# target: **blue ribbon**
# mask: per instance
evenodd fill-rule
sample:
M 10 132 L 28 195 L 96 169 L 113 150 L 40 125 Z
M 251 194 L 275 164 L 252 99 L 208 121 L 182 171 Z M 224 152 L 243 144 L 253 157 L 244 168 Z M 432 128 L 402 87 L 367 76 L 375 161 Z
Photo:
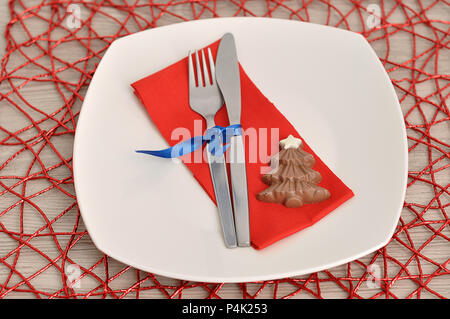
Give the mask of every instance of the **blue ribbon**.
M 204 136 L 197 136 L 185 141 L 183 141 L 169 148 L 161 150 L 138 150 L 135 152 L 165 158 L 176 158 L 190 153 L 202 147 L 204 143 L 208 143 L 208 149 L 214 156 L 219 156 L 226 152 L 229 146 L 228 141 L 228 137 L 242 135 L 242 128 L 240 124 L 235 124 L 226 127 L 216 126 L 207 130 Z

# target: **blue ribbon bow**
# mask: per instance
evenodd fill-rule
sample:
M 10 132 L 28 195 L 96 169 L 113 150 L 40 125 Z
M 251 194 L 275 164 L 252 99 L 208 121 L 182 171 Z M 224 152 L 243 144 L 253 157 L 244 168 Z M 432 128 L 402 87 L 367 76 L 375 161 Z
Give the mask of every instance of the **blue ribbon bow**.
M 204 136 L 197 136 L 185 141 L 183 141 L 169 148 L 161 150 L 138 150 L 135 152 L 165 158 L 176 158 L 190 153 L 202 147 L 206 141 L 208 144 L 208 149 L 214 156 L 219 156 L 225 153 L 229 146 L 228 141 L 228 137 L 242 135 L 242 128 L 240 124 L 235 124 L 226 127 L 216 126 L 207 130 Z

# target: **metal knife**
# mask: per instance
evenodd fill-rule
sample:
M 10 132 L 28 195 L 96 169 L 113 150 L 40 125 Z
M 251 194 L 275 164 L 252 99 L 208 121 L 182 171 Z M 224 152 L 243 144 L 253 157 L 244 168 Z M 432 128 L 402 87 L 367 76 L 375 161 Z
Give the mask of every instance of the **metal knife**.
M 241 112 L 241 91 L 239 71 L 239 67 L 234 38 L 231 33 L 227 33 L 222 38 L 219 45 L 216 61 L 216 80 L 223 96 L 225 102 L 229 120 L 231 125 L 236 124 L 240 124 Z M 242 135 L 230 137 L 230 145 L 229 149 L 232 155 L 230 162 L 231 183 L 233 198 L 234 214 L 238 246 L 250 246 L 249 212 L 247 183 L 245 161 L 245 151 Z

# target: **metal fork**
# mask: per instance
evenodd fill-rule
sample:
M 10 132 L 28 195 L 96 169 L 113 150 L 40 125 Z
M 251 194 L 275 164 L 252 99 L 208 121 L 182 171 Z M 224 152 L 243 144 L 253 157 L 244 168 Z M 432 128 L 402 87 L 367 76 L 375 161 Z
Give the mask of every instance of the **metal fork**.
M 215 126 L 214 117 L 216 113 L 223 105 L 223 99 L 215 78 L 215 70 L 214 63 L 210 49 L 208 47 L 209 66 L 211 71 L 210 75 L 206 61 L 204 51 L 201 51 L 203 68 L 203 76 L 200 64 L 198 51 L 195 51 L 197 82 L 196 82 L 194 68 L 192 58 L 193 53 L 189 52 L 189 101 L 191 109 L 205 118 L 208 130 Z M 220 216 L 222 229 L 226 246 L 229 248 L 237 247 L 236 233 L 233 214 L 231 198 L 229 189 L 228 178 L 224 154 L 212 154 L 207 146 L 207 156 L 217 204 Z M 221 146 L 223 141 L 218 141 Z M 220 138 L 220 136 L 215 136 L 215 138 Z

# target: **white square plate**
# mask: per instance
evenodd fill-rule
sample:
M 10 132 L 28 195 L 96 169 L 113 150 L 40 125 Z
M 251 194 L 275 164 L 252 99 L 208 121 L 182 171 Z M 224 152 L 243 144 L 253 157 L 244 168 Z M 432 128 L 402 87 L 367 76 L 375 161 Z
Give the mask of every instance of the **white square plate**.
M 74 149 L 74 176 L 78 203 L 86 226 L 96 246 L 111 257 L 140 269 L 165 276 L 187 280 L 213 282 L 240 282 L 273 279 L 315 272 L 354 260 L 385 245 L 393 234 L 403 205 L 407 175 L 407 144 L 403 117 L 394 89 L 379 59 L 363 37 L 355 33 L 319 25 L 283 20 L 259 18 L 222 18 L 181 23 L 145 31 L 116 40 L 105 54 L 89 87 L 77 126 Z M 313 226 L 280 241 L 260 251 L 250 248 L 226 249 L 223 243 L 216 207 L 184 165 L 177 165 L 169 160 L 141 156 L 135 153 L 135 149 L 156 149 L 168 147 L 142 106 L 134 95 L 130 84 L 167 66 L 186 56 L 189 50 L 203 47 L 217 40 L 226 32 L 232 32 L 236 40 L 239 60 L 250 77 L 268 99 L 272 101 L 295 127 L 317 154 L 354 192 L 355 196 Z

